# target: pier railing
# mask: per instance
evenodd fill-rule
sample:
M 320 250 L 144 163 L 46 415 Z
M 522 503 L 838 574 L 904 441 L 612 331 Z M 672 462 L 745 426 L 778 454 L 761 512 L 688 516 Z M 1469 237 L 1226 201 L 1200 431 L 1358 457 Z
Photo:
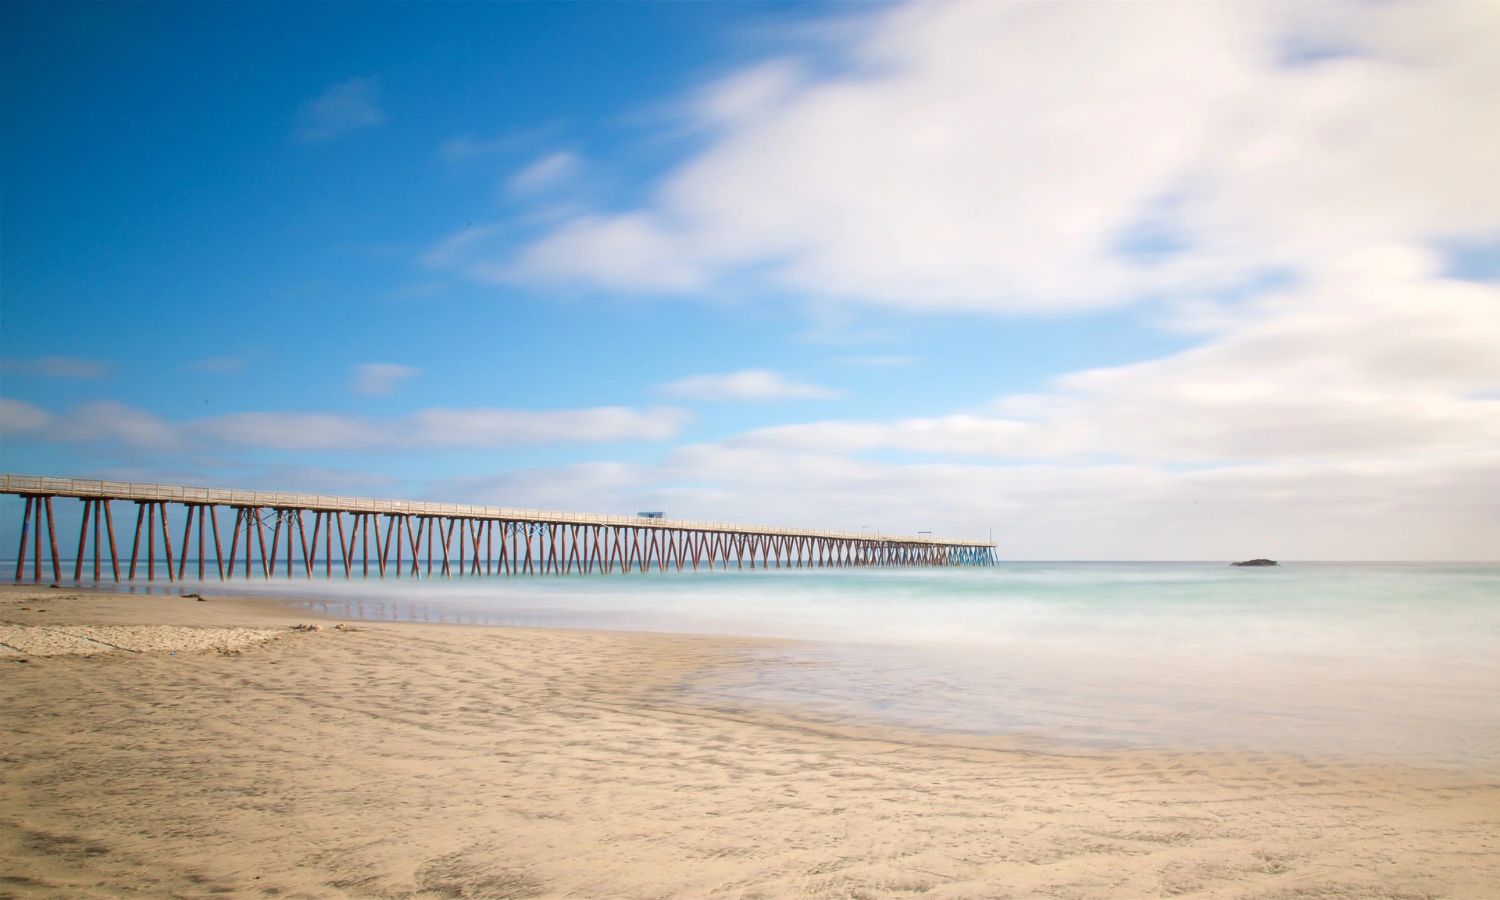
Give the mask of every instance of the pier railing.
M 15 577 L 43 580 L 45 554 L 53 581 L 63 580 L 64 560 L 73 562 L 72 580 L 105 580 L 105 560 L 112 580 L 156 579 L 158 561 L 169 581 L 187 578 L 192 560 L 197 578 L 266 577 L 350 577 L 355 574 L 400 577 L 594 573 L 690 569 L 989 565 L 995 562 L 993 545 L 987 542 L 628 516 L 585 514 L 529 509 L 0 474 L 0 494 L 18 495 L 24 502 Z M 53 499 L 72 498 L 82 501 L 82 516 L 73 553 L 60 555 Z M 112 502 L 135 503 L 135 520 L 128 562 L 118 553 Z M 234 518 L 226 551 L 219 519 L 220 509 Z

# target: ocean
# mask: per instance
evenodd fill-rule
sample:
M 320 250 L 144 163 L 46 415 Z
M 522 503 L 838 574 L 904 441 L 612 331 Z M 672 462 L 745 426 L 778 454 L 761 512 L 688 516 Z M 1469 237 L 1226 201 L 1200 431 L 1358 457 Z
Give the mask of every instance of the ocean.
M 1217 749 L 1500 770 L 1500 564 L 1287 563 L 1272 569 L 1233 568 L 1221 563 L 1033 563 L 978 568 L 776 570 L 516 578 L 376 579 L 206 583 L 203 592 L 273 593 L 315 610 L 353 618 L 732 635 L 792 639 L 757 651 L 749 663 L 716 670 L 682 689 L 698 700 L 720 707 L 769 706 L 815 722 L 873 722 L 956 735 L 1001 736 L 1040 750 Z

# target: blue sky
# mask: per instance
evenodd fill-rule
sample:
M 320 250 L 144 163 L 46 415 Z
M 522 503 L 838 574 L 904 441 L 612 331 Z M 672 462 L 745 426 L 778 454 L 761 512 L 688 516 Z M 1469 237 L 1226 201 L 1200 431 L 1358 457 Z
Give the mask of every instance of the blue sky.
M 1177 558 L 1255 555 L 1362 558 L 1492 558 L 1500 542 L 1497 466 L 1500 198 L 1492 176 L 1500 21 L 1488 4 L 1234 8 L 812 4 L 86 5 L 21 3 L 5 7 L 0 388 L 3 470 L 613 511 L 663 507 L 673 516 L 996 536 L 1014 558 Z

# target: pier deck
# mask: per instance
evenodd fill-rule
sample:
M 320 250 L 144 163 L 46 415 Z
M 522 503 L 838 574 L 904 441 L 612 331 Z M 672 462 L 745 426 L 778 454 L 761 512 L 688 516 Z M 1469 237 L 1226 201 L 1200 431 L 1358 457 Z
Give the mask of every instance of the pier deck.
M 156 579 L 158 561 L 169 581 L 187 578 L 192 551 L 197 579 L 284 575 L 290 577 L 373 575 L 385 577 L 516 575 L 699 569 L 989 565 L 995 562 L 993 543 L 936 538 L 514 508 L 0 474 L 0 495 L 17 495 L 25 501 L 14 577 L 43 580 L 45 554 L 53 581 L 62 581 L 65 560 L 73 562 L 73 581 L 86 581 L 90 560 L 93 581 L 114 580 Z M 60 555 L 53 499 L 72 498 L 83 502 L 74 553 Z M 135 523 L 128 562 L 118 555 L 112 502 L 135 503 Z M 218 518 L 221 507 L 234 517 L 226 552 Z

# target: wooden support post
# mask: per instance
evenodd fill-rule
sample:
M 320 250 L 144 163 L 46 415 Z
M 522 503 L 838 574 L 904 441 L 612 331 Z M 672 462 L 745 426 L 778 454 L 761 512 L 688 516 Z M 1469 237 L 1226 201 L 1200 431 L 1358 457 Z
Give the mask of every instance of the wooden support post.
M 204 580 L 205 576 L 205 556 L 204 539 L 205 535 L 204 514 L 205 511 L 203 506 L 199 505 L 197 510 L 198 528 L 198 578 L 200 582 Z
M 303 510 L 299 509 L 296 514 L 297 518 L 297 529 L 299 533 L 299 543 L 303 553 L 303 567 L 304 576 L 310 580 L 313 575 L 314 559 L 316 552 L 316 543 L 318 532 L 318 526 L 321 514 L 314 510 L 314 531 L 310 543 L 303 518 Z
M 35 522 L 32 539 L 33 582 L 38 584 L 42 580 L 41 575 L 42 561 L 44 552 L 42 543 L 43 535 L 43 520 L 45 516 L 45 509 L 42 496 L 37 496 L 34 504 L 35 512 Z
M 61 571 L 52 501 L 52 496 L 47 495 L 45 501 L 48 523 L 48 529 L 49 543 L 52 556 L 52 568 L 55 582 L 62 582 Z
M 146 523 L 147 545 L 148 554 L 147 565 L 148 581 L 154 581 L 154 569 L 156 521 L 155 502 L 147 503 Z
M 281 511 L 280 516 L 286 520 L 286 549 L 285 572 L 288 580 L 292 580 L 295 553 L 294 532 L 300 531 L 301 521 L 300 510 L 289 508 Z
M 455 571 L 460 578 L 464 573 L 466 560 L 465 537 L 466 520 L 460 517 L 451 517 L 449 522 L 448 531 L 450 539 L 455 529 L 458 533 L 457 552 Z
M 451 577 L 452 572 L 451 561 L 451 547 L 453 535 L 460 520 L 455 517 L 450 517 L 446 529 L 439 527 L 439 531 L 443 536 L 443 542 L 442 549 L 443 553 L 442 572 L 445 577 Z M 458 550 L 462 553 L 462 547 L 461 542 Z
M 484 534 L 485 550 L 483 573 L 488 576 L 493 574 L 494 554 L 494 547 L 493 534 L 495 521 L 491 519 L 485 519 L 482 528 Z
M 496 522 L 496 528 L 499 532 L 499 556 L 496 561 L 495 574 L 511 574 L 511 554 L 507 552 L 507 538 L 505 521 L 501 520 Z
M 100 500 L 93 501 L 94 509 L 94 526 L 93 539 L 94 561 L 94 579 L 96 583 L 102 579 L 102 557 L 101 536 L 104 501 Z
M 258 517 L 251 508 L 243 507 L 239 509 L 244 517 L 244 548 L 245 552 L 244 567 L 244 576 L 247 582 L 252 579 L 252 559 L 253 555 L 252 538 L 252 525 L 258 526 Z M 263 544 L 263 537 L 261 543 Z
M 349 532 L 347 538 L 341 533 L 342 553 L 345 565 L 345 575 L 346 579 L 352 578 L 352 572 L 353 554 L 357 538 L 360 534 L 362 525 L 360 515 L 356 513 L 351 515 Z
M 407 515 L 403 517 L 405 521 L 405 529 L 412 555 L 412 566 L 411 575 L 416 578 L 419 574 L 419 543 L 421 531 L 421 525 L 419 521 L 414 530 L 411 516 Z
M 261 555 L 261 565 L 263 577 L 269 581 L 271 575 L 271 567 L 274 563 L 274 559 L 268 556 L 266 547 L 263 517 L 258 506 L 249 513 L 253 518 L 256 529 L 257 541 Z M 247 578 L 248 574 L 250 550 L 249 545 L 249 534 L 247 530 Z
M 402 546 L 405 528 L 406 516 L 402 514 L 391 513 L 388 525 L 388 539 L 393 540 L 395 545 L 394 568 L 395 574 L 398 578 L 403 575 L 402 566 Z
M 267 566 L 267 579 L 275 572 L 276 565 L 280 552 L 280 537 L 283 521 L 282 511 L 276 508 L 271 542 L 269 562 Z
M 31 521 L 34 503 L 34 498 L 28 495 L 25 498 L 22 527 L 20 533 L 20 540 L 17 555 L 17 562 L 15 572 L 15 580 L 18 584 L 23 580 L 26 557 L 28 533 Z
M 333 513 L 338 532 L 338 539 L 340 551 L 343 560 L 344 568 L 344 575 L 347 580 L 350 576 L 350 562 L 348 546 L 348 542 L 343 524 L 342 511 Z
M 371 513 L 378 556 L 378 573 L 380 578 L 385 578 L 386 563 L 389 547 L 391 530 L 388 523 L 386 534 L 382 540 L 378 513 Z
M 218 576 L 220 581 L 225 580 L 225 566 L 219 530 L 217 523 L 217 507 L 211 504 L 208 508 L 212 535 L 214 540 Z
M 82 568 L 87 544 L 88 528 L 92 505 L 90 501 L 85 499 L 83 503 L 83 516 L 75 556 L 75 568 L 73 580 L 78 583 L 82 578 Z M 97 553 L 97 540 L 94 547 Z
M 512 521 L 510 525 L 510 552 L 507 564 L 507 573 L 513 576 L 519 573 L 521 569 L 522 559 L 520 553 L 520 530 L 522 526 L 520 522 Z M 504 535 L 502 531 L 502 546 L 504 542 Z
M 192 528 L 194 512 L 194 505 L 185 503 L 185 522 L 177 573 L 177 580 L 185 579 L 187 561 L 189 557 L 190 539 L 192 535 Z
M 115 535 L 112 520 L 112 512 L 109 499 L 104 499 L 103 508 L 106 524 L 106 530 L 108 537 L 113 576 L 115 582 L 120 582 L 120 570 Z
M 159 515 L 166 561 L 166 568 L 169 582 L 175 581 L 173 565 L 174 554 L 172 545 L 168 517 L 168 504 L 165 500 L 157 503 Z
M 485 556 L 483 567 L 481 563 L 481 545 L 488 525 L 490 524 L 488 520 L 470 520 L 468 527 L 472 542 L 471 546 L 473 551 L 470 569 L 471 574 L 476 575 L 486 574 L 489 557 Z
M 468 526 L 468 519 L 459 519 L 459 516 L 454 519 L 449 519 L 449 535 L 458 528 L 459 536 L 459 555 L 457 571 L 459 577 L 463 577 L 463 566 L 468 559 L 466 559 L 465 546 L 463 546 L 463 541 L 468 540 L 468 535 L 463 534 Z
M 233 577 L 234 566 L 237 556 L 240 531 L 245 511 L 243 507 L 232 507 L 236 514 L 230 544 L 230 552 L 228 562 L 229 577 Z M 248 543 L 247 545 L 247 557 L 248 555 Z

